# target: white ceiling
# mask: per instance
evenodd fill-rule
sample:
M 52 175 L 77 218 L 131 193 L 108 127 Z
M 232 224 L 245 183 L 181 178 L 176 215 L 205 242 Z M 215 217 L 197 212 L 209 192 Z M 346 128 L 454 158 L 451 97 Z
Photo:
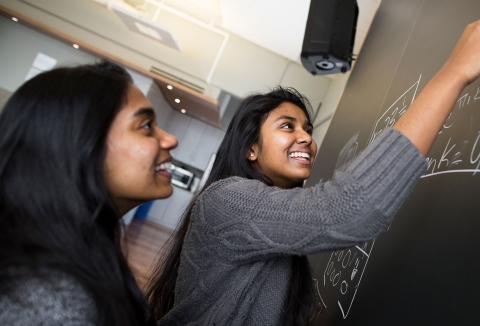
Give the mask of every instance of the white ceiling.
M 294 61 L 298 61 L 302 46 L 303 41 L 303 37 L 308 15 L 310 0 L 221 0 L 222 16 L 222 24 L 225 29 L 254 43 L 290 59 Z
M 305 28 L 309 12 L 310 0 L 95 0 L 93 1 L 115 5 L 127 5 L 138 9 L 144 12 L 155 11 L 151 8 L 166 8 L 175 10 L 191 18 L 214 28 L 220 28 L 228 33 L 232 33 L 293 61 L 299 62 Z M 360 12 L 358 20 L 356 46 L 354 52 L 358 53 L 381 0 L 357 0 Z M 171 30 L 173 37 L 176 31 Z
M 221 11 L 221 27 L 256 44 L 294 61 L 299 61 L 303 41 L 303 37 L 308 16 L 310 0 L 219 0 Z M 358 53 L 381 1 L 382 0 L 357 0 L 360 12 L 357 26 L 358 36 L 354 53 Z M 208 0 L 197 0 L 197 2 L 208 2 Z
M 0 4 L 13 12 L 18 13 L 50 32 L 82 47 L 128 65 L 133 68 L 173 80 L 210 98 L 217 98 L 221 89 L 241 97 L 253 92 L 280 84 L 294 85 L 320 102 L 320 96 L 316 90 L 324 86 L 322 77 L 312 76 L 299 64 L 305 26 L 311 0 L 0 0 Z M 381 0 L 357 0 L 360 10 L 354 54 L 358 53 Z M 165 43 L 166 39 L 173 39 L 174 46 Z M 123 13 L 130 15 L 127 22 Z

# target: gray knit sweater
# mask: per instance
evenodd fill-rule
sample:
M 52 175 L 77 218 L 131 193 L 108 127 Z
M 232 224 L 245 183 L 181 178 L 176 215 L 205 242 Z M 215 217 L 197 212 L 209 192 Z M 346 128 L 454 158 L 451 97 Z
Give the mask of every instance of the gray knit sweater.
M 219 326 L 256 325 L 281 325 L 291 274 L 291 255 L 305 255 L 335 248 L 351 246 L 374 238 L 387 228 L 396 212 L 412 190 L 426 166 L 425 159 L 405 136 L 389 128 L 342 172 L 337 171 L 331 181 L 317 184 L 313 187 L 286 190 L 268 186 L 256 180 L 233 177 L 216 182 L 206 189 L 197 199 L 191 215 L 191 225 L 184 243 L 176 286 L 174 308 L 160 321 L 159 325 L 215 325 Z
M 2 287 L 0 295 L 0 325 L 19 326 L 33 325 L 52 326 L 96 326 L 96 310 L 94 300 L 73 277 L 57 271 L 51 271 L 45 272 L 40 275 L 18 270 L 10 273 L 16 275 L 14 279 Z

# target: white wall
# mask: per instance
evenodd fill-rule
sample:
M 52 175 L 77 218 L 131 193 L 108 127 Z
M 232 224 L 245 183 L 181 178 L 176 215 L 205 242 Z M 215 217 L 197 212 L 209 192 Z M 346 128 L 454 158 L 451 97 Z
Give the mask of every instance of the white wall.
M 2 112 L 3 108 L 9 97 L 11 93 L 11 92 L 4 90 L 6 89 L 0 88 L 0 113 Z
M 290 62 L 286 68 L 280 84 L 283 86 L 290 86 L 296 88 L 301 93 L 307 97 L 311 104 L 313 109 L 316 111 L 319 105 L 323 102 L 331 83 L 331 78 L 317 75 L 315 76 L 309 73 L 302 65 L 295 62 Z
M 289 61 L 285 58 L 275 54 L 242 38 L 232 35 L 225 49 L 211 82 L 216 86 L 240 97 L 245 97 L 251 93 L 278 85 L 280 82 L 284 71 Z
M 330 125 L 331 120 L 337 108 L 344 91 L 345 87 L 350 76 L 350 72 L 344 74 L 339 74 L 334 77 L 331 81 L 325 94 L 323 101 L 316 119 L 314 123 L 314 127 L 318 124 L 323 121 L 323 123 L 314 129 L 313 136 L 317 143 L 319 148 L 320 148 L 326 133 Z

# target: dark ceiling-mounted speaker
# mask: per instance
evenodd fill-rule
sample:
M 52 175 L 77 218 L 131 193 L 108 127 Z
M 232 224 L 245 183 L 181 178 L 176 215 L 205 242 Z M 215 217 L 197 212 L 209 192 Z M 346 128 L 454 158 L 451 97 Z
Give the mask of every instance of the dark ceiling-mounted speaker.
M 349 70 L 351 66 L 358 14 L 358 9 L 357 0 L 311 0 L 301 55 L 301 60 L 304 67 L 311 73 L 315 75 L 320 74 L 325 74 L 344 73 Z

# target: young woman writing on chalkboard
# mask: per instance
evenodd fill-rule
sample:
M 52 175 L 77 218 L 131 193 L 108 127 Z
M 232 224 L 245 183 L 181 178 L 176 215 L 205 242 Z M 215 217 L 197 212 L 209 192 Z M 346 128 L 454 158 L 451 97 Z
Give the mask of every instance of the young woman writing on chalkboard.
M 317 147 L 311 135 L 312 125 L 303 98 L 291 89 L 277 89 L 265 95 L 255 95 L 245 99 L 232 121 L 218 152 L 215 164 L 205 187 L 188 210 L 168 256 L 159 266 L 148 294 L 160 325 L 308 325 L 313 313 L 311 275 L 305 255 L 325 250 L 352 246 L 374 238 L 388 227 L 396 213 L 426 168 L 425 157 L 438 131 L 451 110 L 462 89 L 480 74 L 480 21 L 468 26 L 448 60 L 394 127 L 385 131 L 356 159 L 342 171 L 338 171 L 332 181 L 320 183 L 311 188 L 302 188 L 303 181 L 309 177 Z
M 126 326 L 155 324 L 145 299 L 134 279 L 121 252 L 119 237 L 119 218 L 130 209 L 144 201 L 169 196 L 172 191 L 170 176 L 161 164 L 170 160 L 169 151 L 177 145 L 177 138 L 157 128 L 151 104 L 133 83 L 127 72 L 118 66 L 105 62 L 100 64 L 56 69 L 40 74 L 23 84 L 10 98 L 0 116 L 0 325 L 85 325 Z

